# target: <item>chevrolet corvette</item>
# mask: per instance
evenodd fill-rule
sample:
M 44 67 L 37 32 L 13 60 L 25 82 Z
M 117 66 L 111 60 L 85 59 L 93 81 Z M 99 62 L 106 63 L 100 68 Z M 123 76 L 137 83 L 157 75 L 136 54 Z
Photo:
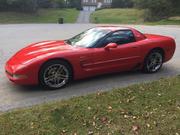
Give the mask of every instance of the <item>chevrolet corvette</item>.
M 35 85 L 39 84 L 45 88 L 52 89 L 58 89 L 63 87 L 73 80 L 76 80 L 99 75 L 109 73 L 126 71 L 135 70 L 141 70 L 147 73 L 155 73 L 160 70 L 163 64 L 168 61 L 173 57 L 175 51 L 176 45 L 174 39 L 170 37 L 152 34 L 144 34 L 133 28 L 126 27 L 110 26 L 101 26 L 89 29 L 69 39 L 65 40 L 59 40 L 45 41 L 32 44 L 24 48 L 18 52 L 12 57 L 8 60 L 5 66 L 6 76 L 13 82 L 20 85 Z

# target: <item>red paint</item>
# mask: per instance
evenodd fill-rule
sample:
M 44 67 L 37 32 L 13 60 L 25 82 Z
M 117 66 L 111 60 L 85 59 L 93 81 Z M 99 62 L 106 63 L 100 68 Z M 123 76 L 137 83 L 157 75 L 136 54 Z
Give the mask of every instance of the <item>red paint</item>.
M 117 46 L 114 44 L 110 44 L 109 47 L 101 48 L 80 48 L 73 47 L 67 44 L 63 41 L 46 41 L 33 44 L 21 50 L 12 57 L 7 63 L 4 70 L 8 71 L 7 76 L 10 80 L 18 84 L 38 84 L 38 74 L 41 67 L 44 63 L 51 59 L 63 59 L 67 61 L 71 64 L 73 68 L 74 78 L 75 80 L 97 75 L 107 73 L 131 70 L 137 66 L 137 65 L 141 64 L 141 68 L 145 58 L 150 51 L 155 48 L 163 48 L 165 55 L 164 63 L 168 61 L 172 58 L 175 51 L 175 42 L 173 38 L 158 35 L 146 34 L 142 34 L 134 29 L 130 28 L 133 32 L 137 41 L 135 42 L 123 45 Z M 113 31 L 120 30 L 124 28 L 115 27 L 100 27 L 104 29 L 109 29 Z M 16 79 L 11 76 L 15 74 L 16 75 L 26 75 L 28 78 Z

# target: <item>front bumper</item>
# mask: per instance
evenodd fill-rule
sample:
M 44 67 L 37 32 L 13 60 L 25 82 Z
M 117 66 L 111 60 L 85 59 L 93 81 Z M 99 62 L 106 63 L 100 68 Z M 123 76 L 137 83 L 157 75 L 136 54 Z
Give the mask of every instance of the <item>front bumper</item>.
M 7 76 L 9 80 L 17 84 L 21 85 L 25 85 L 29 84 L 29 79 L 27 75 L 23 74 L 15 74 L 13 71 L 12 67 L 7 64 L 6 63 L 5 70 L 6 76 Z

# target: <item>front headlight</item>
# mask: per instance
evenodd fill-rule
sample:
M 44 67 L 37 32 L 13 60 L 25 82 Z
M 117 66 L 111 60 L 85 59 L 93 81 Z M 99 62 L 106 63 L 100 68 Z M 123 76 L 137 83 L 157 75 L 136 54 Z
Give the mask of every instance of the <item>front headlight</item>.
M 15 79 L 26 79 L 27 77 L 27 75 L 22 75 L 14 74 L 11 76 Z
M 6 73 L 10 76 L 15 79 L 25 79 L 29 77 L 27 75 L 17 74 L 10 73 L 10 72 L 6 70 Z

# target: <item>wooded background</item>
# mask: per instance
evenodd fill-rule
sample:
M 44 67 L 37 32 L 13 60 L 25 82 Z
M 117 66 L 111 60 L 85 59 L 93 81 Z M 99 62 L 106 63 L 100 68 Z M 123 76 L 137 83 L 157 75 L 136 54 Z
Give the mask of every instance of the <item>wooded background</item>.
M 144 10 L 144 20 L 147 21 L 156 21 L 167 18 L 171 16 L 173 16 L 180 15 L 180 0 L 113 0 L 112 7 L 113 8 L 136 8 Z M 79 10 L 81 10 L 81 0 L 0 0 L 0 11 L 11 11 L 29 13 L 35 13 L 37 12 L 39 8 L 76 8 Z

